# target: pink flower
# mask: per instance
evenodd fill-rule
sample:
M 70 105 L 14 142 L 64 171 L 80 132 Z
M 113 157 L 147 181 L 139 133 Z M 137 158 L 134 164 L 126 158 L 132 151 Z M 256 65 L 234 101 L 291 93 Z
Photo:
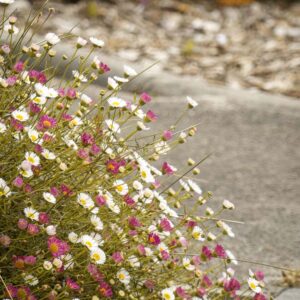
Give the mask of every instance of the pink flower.
M 141 244 L 140 243 L 137 247 L 137 249 L 138 253 L 142 256 L 145 256 L 146 255 L 146 251 L 144 246 Z
M 175 172 L 173 167 L 166 162 L 164 162 L 162 166 L 162 170 L 163 174 L 166 174 L 171 175 L 175 173 L 173 172 Z
M 95 201 L 98 206 L 102 206 L 106 204 L 106 199 L 101 195 L 97 195 L 95 199 Z
M 144 282 L 144 286 L 148 288 L 149 290 L 153 290 L 155 286 L 155 282 L 151 280 L 147 280 Z
M 17 77 L 15 76 L 11 76 L 6 79 L 6 83 L 10 86 L 13 86 L 16 82 L 17 81 Z
M 46 224 L 50 223 L 50 219 L 49 215 L 45 212 L 40 212 L 39 215 L 39 222 L 42 224 Z
M 201 287 L 197 290 L 197 294 L 199 297 L 203 297 L 206 293 L 206 292 L 205 288 Z
M 197 255 L 196 255 L 192 257 L 193 264 L 196 266 L 199 266 L 201 262 L 201 260 L 199 256 Z
M 261 293 L 257 293 L 257 295 L 256 293 L 253 299 L 254 300 L 266 300 L 268 299 L 264 296 L 265 295 Z
M 239 281 L 237 279 L 233 278 L 232 278 L 228 280 L 225 280 L 224 283 L 224 290 L 228 292 L 234 292 L 234 293 L 238 290 L 239 290 L 241 286 L 240 285 Z
M 217 257 L 225 259 L 227 256 L 225 249 L 221 245 L 217 244 L 214 250 L 214 252 Z
M 128 220 L 129 226 L 132 228 L 134 228 L 142 226 L 142 225 L 136 217 L 132 216 L 133 217 L 129 217 Z
M 10 46 L 6 44 L 1 46 L 1 49 L 5 54 L 9 54 L 11 51 L 10 47 L 8 47 Z
M 101 148 L 96 144 L 93 144 L 90 149 L 91 154 L 95 156 L 99 154 L 101 152 Z
M 10 237 L 7 235 L 1 235 L 0 238 L 0 244 L 4 247 L 8 247 L 10 245 L 11 241 Z
M 13 182 L 13 185 L 19 188 L 21 188 L 23 184 L 23 180 L 22 177 L 19 176 L 15 178 Z
M 147 103 L 151 102 L 151 98 L 152 99 L 150 95 L 149 95 L 145 92 L 143 92 L 140 96 L 140 102 L 142 105 Z
M 33 265 L 35 264 L 37 259 L 36 258 L 36 257 L 31 255 L 29 256 L 24 256 L 24 260 L 25 264 L 29 265 Z
M 153 111 L 149 110 L 148 110 L 146 114 L 145 121 L 148 122 L 153 122 L 157 121 L 158 118 L 157 113 L 156 115 Z
M 99 282 L 99 283 L 103 281 L 104 277 L 104 275 L 98 270 L 96 265 L 92 264 L 89 264 L 87 268 L 88 271 L 91 276 L 95 281 Z
M 134 206 L 136 203 L 133 198 L 132 199 L 129 195 L 125 195 L 124 198 L 125 203 L 130 206 Z
M 51 252 L 52 256 L 57 257 L 58 257 L 67 253 L 70 249 L 69 245 L 64 241 L 59 239 L 55 236 L 52 236 L 48 238 L 48 243 L 47 241 L 49 251 Z
M 24 63 L 23 61 L 19 61 L 14 65 L 13 69 L 14 71 L 19 73 L 23 71 L 24 69 Z
M 206 275 L 204 275 L 202 279 L 201 285 L 204 287 L 208 287 L 212 286 L 212 282 L 208 276 Z
M 11 126 L 17 131 L 22 131 L 24 128 L 23 124 L 20 122 L 14 119 L 11 119 Z
M 37 226 L 39 225 L 33 224 L 28 224 L 27 231 L 30 235 L 35 235 L 39 233 L 40 231 L 39 227 Z
M 18 220 L 18 224 L 17 225 L 19 229 L 24 230 L 26 229 L 28 225 L 28 221 L 25 219 L 22 218 Z
M 162 231 L 166 231 L 169 232 L 173 230 L 173 226 L 170 221 L 166 218 L 163 218 L 160 222 L 160 227 L 164 230 Z
M 71 99 L 75 99 L 76 97 L 76 90 L 72 88 L 68 88 L 66 94 L 67 98 Z
M 212 253 L 210 249 L 206 246 L 203 246 L 202 249 L 202 253 L 201 255 L 204 260 L 211 260 L 212 258 Z
M 86 132 L 84 132 L 83 134 L 82 132 L 81 139 L 82 143 L 84 146 L 91 145 L 94 143 L 94 139 L 92 135 Z
M 32 188 L 30 184 L 25 184 L 24 188 L 24 192 L 28 194 L 32 192 Z
M 100 64 L 98 66 L 99 70 L 98 68 L 100 74 L 103 74 L 109 72 L 111 70 L 109 66 L 106 64 L 102 62 L 100 62 Z
M 125 165 L 125 163 L 126 165 L 125 160 L 123 160 L 119 161 L 119 162 L 115 160 L 109 160 L 106 162 L 106 166 L 107 170 L 108 171 L 115 175 L 119 173 L 119 169 L 120 167 Z
M 173 136 L 173 135 L 172 131 L 168 130 L 165 130 L 163 133 L 163 137 L 162 135 L 163 140 L 167 141 L 171 139 Z
M 109 284 L 104 281 L 100 282 L 98 290 L 101 295 L 102 296 L 107 298 L 111 298 L 113 296 L 113 292 L 112 289 Z
M 168 251 L 164 250 L 163 250 L 159 253 L 161 254 L 161 258 L 166 261 L 167 260 L 170 258 L 170 255 Z
M 55 127 L 57 124 L 57 120 L 47 115 L 43 115 L 40 119 L 37 125 L 37 129 L 40 130 L 48 130 Z
M 186 300 L 191 298 L 189 296 L 188 294 L 187 294 L 185 290 L 181 287 L 177 287 L 176 290 L 176 292 L 177 296 L 181 298 Z
M 87 159 L 89 156 L 88 152 L 84 149 L 79 149 L 77 152 L 77 156 L 82 159 Z
M 66 280 L 66 283 L 67 287 L 71 289 L 72 290 L 79 291 L 80 289 L 80 285 L 75 281 L 68 277 Z
M 41 108 L 37 104 L 33 102 L 29 102 L 29 109 L 31 114 L 37 114 L 41 112 Z
M 73 193 L 71 188 L 64 184 L 61 184 L 60 189 L 61 193 L 65 196 L 71 196 Z
M 150 233 L 148 236 L 148 240 L 150 244 L 155 245 L 159 245 L 160 243 L 160 239 L 158 235 L 154 233 Z
M 260 271 L 256 271 L 254 274 L 256 279 L 260 281 L 263 281 L 264 279 L 264 275 L 265 277 L 264 272 Z
M 58 197 L 59 195 L 59 191 L 56 187 L 52 186 L 54 187 L 50 187 L 50 192 L 54 197 Z
M 194 228 L 197 224 L 197 222 L 193 220 L 189 220 L 186 225 L 187 225 L 188 228 Z
M 121 252 L 117 251 L 118 252 L 114 252 L 112 255 L 112 258 L 117 264 L 122 262 L 124 259 L 124 258 Z

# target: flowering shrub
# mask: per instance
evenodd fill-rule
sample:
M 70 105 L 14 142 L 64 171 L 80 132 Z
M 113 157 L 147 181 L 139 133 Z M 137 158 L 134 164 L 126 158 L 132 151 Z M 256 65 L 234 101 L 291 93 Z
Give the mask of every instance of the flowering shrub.
M 15 16 L 3 17 L 1 36 L 2 40 L 0 61 L 1 69 L 0 90 L 0 148 L 1 164 L 0 185 L 1 231 L 0 240 L 1 262 L 1 299 L 97 299 L 101 298 L 124 299 L 266 299 L 263 293 L 263 273 L 250 271 L 248 281 L 238 281 L 231 266 L 237 262 L 232 253 L 222 246 L 222 236 L 235 237 L 231 228 L 220 216 L 223 211 L 234 209 L 234 205 L 226 199 L 216 213 L 208 206 L 203 216 L 195 213 L 211 199 L 211 193 L 202 191 L 193 176 L 199 174 L 198 164 L 189 158 L 189 170 L 181 173 L 169 163 L 166 154 L 177 145 L 184 143 L 197 132 L 194 126 L 179 131 L 173 126 L 151 135 L 144 133 L 150 124 L 158 119 L 157 113 L 144 109 L 152 99 L 146 92 L 130 100 L 118 97 L 118 93 L 124 84 L 138 76 L 135 70 L 125 65 L 123 77 L 109 78 L 107 87 L 101 91 L 98 99 L 86 95 L 85 91 L 101 74 L 109 72 L 111 68 L 95 56 L 91 65 L 88 60 L 97 49 L 105 46 L 103 41 L 93 37 L 88 40 L 78 37 L 71 58 L 63 57 L 62 62 L 67 73 L 72 61 L 78 58 L 79 64 L 71 79 L 55 80 L 57 66 L 53 65 L 52 59 L 56 54 L 53 47 L 60 42 L 60 37 L 53 33 L 47 33 L 44 41 L 34 44 L 26 36 L 30 26 L 37 22 L 42 22 L 39 12 L 21 31 L 17 26 Z M 91 47 L 88 57 L 78 57 L 78 50 L 83 47 Z M 197 102 L 188 96 L 186 111 L 197 107 Z M 4 8 L 12 1 L 0 0 Z

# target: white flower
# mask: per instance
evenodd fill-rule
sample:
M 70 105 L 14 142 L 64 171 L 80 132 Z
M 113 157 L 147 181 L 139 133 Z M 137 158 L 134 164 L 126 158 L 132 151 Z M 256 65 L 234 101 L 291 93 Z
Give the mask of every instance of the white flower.
M 137 123 L 137 128 L 140 130 L 150 130 L 150 128 L 146 126 L 143 122 L 139 121 Z
M 51 98 L 56 98 L 58 95 L 58 93 L 55 89 L 51 88 L 49 89 L 48 90 L 48 97 Z
M 231 227 L 226 223 L 223 221 L 219 220 L 217 223 L 217 226 L 221 228 L 222 229 L 224 234 L 226 234 L 230 237 L 234 238 L 235 236 L 234 232 L 233 232 Z
M 214 215 L 214 211 L 209 207 L 207 207 L 205 211 L 205 213 L 209 216 L 210 216 Z
M 5 196 L 7 197 L 11 195 L 11 193 L 10 189 L 5 181 L 5 179 L 4 181 L 1 177 L 0 179 L 0 197 L 4 195 Z
M 138 74 L 132 67 L 125 65 L 123 66 L 125 75 L 129 76 L 130 77 L 136 76 Z
M 140 173 L 141 179 L 147 183 L 151 183 L 155 182 L 155 179 L 151 172 L 151 170 L 144 164 L 143 163 L 140 167 Z
M 30 207 L 28 207 L 24 209 L 24 213 L 26 217 L 32 220 L 38 221 L 39 219 L 39 213 L 34 209 Z
M 106 259 L 106 257 L 105 253 L 102 249 L 98 248 L 94 248 L 90 253 L 90 256 L 91 258 L 95 263 L 100 265 L 105 263 Z
M 48 202 L 54 204 L 56 203 L 56 199 L 51 193 L 45 192 L 43 194 L 43 198 Z
M 188 98 L 186 98 L 188 102 L 188 104 L 190 108 L 194 108 L 198 106 L 198 104 L 195 100 L 188 96 L 186 97 Z
M 54 225 L 50 225 L 46 227 L 46 233 L 51 236 L 56 234 L 56 226 Z
M 83 47 L 87 44 L 87 40 L 84 39 L 80 37 L 78 37 L 77 42 L 77 46 L 79 47 Z
M 45 37 L 45 39 L 50 45 L 54 45 L 60 42 L 60 38 L 54 33 L 50 32 L 51 33 L 47 33 Z
M 28 134 L 27 132 L 29 138 L 33 143 L 37 143 L 37 142 L 39 138 L 39 132 L 33 129 L 28 130 Z
M 233 253 L 229 250 L 226 250 L 227 257 L 229 261 L 236 265 L 238 264 L 238 262 L 235 257 Z
M 82 82 L 86 82 L 88 81 L 87 77 L 82 74 L 80 74 L 77 70 L 73 70 L 72 73 L 74 77 L 75 78 Z
M 113 78 L 109 77 L 108 78 L 108 87 L 114 90 L 118 88 L 119 86 L 118 84 Z
M 39 282 L 38 278 L 30 274 L 29 274 L 25 276 L 24 277 L 24 281 L 28 284 L 32 286 L 34 286 L 38 284 Z
M 121 129 L 120 131 L 120 127 L 119 124 L 114 121 L 110 119 L 106 120 L 105 121 L 105 122 L 109 130 L 111 130 L 111 131 L 116 133 L 120 133 Z
M 54 267 L 53 266 L 51 262 L 49 261 L 44 261 L 43 265 L 44 269 L 49 271 L 50 270 Z
M 213 241 L 217 239 L 217 237 L 212 233 L 210 231 L 207 235 L 207 239 L 210 241 Z
M 116 180 L 113 184 L 113 186 L 118 194 L 119 194 L 123 196 L 127 194 L 128 192 L 128 185 L 122 180 Z
M 138 259 L 135 255 L 132 255 L 128 257 L 128 261 L 131 266 L 131 267 L 135 268 L 139 268 L 140 267 L 140 263 Z
M 112 107 L 117 108 L 121 108 L 126 107 L 126 101 L 125 101 L 122 99 L 116 97 L 112 97 L 108 99 L 108 104 Z
M 130 277 L 131 278 L 128 272 L 123 268 L 119 271 L 118 271 L 116 275 L 117 275 L 117 277 L 120 281 L 121 282 L 126 285 L 128 285 L 130 281 Z
M 189 258 L 185 257 L 183 259 L 182 265 L 183 263 L 183 265 L 188 271 L 192 271 L 195 270 L 195 266 L 191 264 L 191 262 Z
M 0 0 L 0 4 L 9 5 L 9 4 L 13 4 L 15 0 Z
M 196 182 L 190 179 L 189 178 L 188 183 L 189 185 L 192 190 L 196 193 L 200 195 L 202 194 L 202 190 L 201 189 Z
M 31 98 L 33 102 L 39 105 L 42 105 L 46 103 L 47 99 L 45 96 L 39 96 L 35 94 L 34 94 L 29 98 Z
M 40 83 L 37 83 L 34 85 L 36 93 L 41 96 L 46 98 L 47 96 L 48 98 L 49 91 L 47 87 Z
M 192 235 L 194 239 L 201 241 L 204 241 L 205 240 L 204 236 L 203 231 L 199 226 L 195 226 L 192 231 Z
M 27 112 L 25 111 L 20 110 L 16 110 L 12 112 L 12 117 L 17 120 L 21 122 L 24 122 L 28 120 L 29 118 L 29 116 Z
M 175 300 L 174 289 L 172 288 L 166 288 L 161 291 L 162 297 L 162 299 L 167 300 Z
M 6 125 L 0 122 L 0 133 L 4 133 L 7 129 Z
M 90 250 L 98 247 L 98 243 L 94 238 L 89 235 L 85 235 L 81 236 L 80 240 L 81 244 L 85 246 L 89 249 L 90 249 Z
M 48 151 L 50 150 L 44 149 L 43 150 L 41 154 L 45 159 L 49 160 L 53 160 L 57 157 L 56 156 L 53 152 Z
M 112 77 L 115 79 L 113 80 L 115 80 L 119 83 L 125 83 L 129 81 L 129 80 L 130 79 L 117 76 Z
M 103 40 L 98 39 L 94 37 L 90 37 L 90 40 L 93 45 L 97 47 L 102 48 L 105 44 Z
M 179 181 L 180 184 L 186 192 L 189 192 L 190 191 L 190 187 L 189 186 L 186 182 L 181 179 Z
M 143 189 L 143 184 L 140 182 L 136 180 L 135 180 L 132 185 L 134 189 L 139 191 Z
M 88 96 L 86 94 L 82 94 L 80 98 L 81 102 L 82 102 L 87 105 L 90 105 L 91 104 L 93 100 Z
M 228 200 L 225 199 L 223 202 L 223 208 L 228 209 L 234 209 L 235 207 L 233 203 Z
M 260 293 L 261 291 L 261 287 L 259 286 L 259 282 L 255 279 L 251 277 L 248 280 L 248 284 L 251 290 L 255 292 L 256 293 Z
M 120 207 L 114 202 L 112 198 L 108 198 L 107 200 L 106 198 L 106 203 L 109 209 L 115 213 L 118 214 L 120 213 Z
M 78 235 L 74 232 L 70 232 L 68 235 L 68 239 L 71 241 L 69 242 L 76 243 L 78 242 Z
M 30 164 L 34 166 L 38 166 L 40 163 L 40 158 L 33 152 L 26 152 L 25 154 L 26 162 L 27 160 Z
M 18 34 L 19 32 L 19 28 L 14 25 L 8 24 L 4 26 L 4 31 L 9 32 L 11 34 Z
M 167 142 L 163 141 L 161 141 L 155 144 L 155 150 L 157 154 L 167 154 L 167 153 L 170 149 L 170 148 Z
M 63 264 L 62 260 L 58 258 L 54 258 L 53 263 L 53 265 L 57 268 L 61 268 Z
M 102 230 L 103 228 L 103 224 L 101 220 L 98 216 L 94 215 L 92 216 L 91 216 L 90 220 L 93 225 L 94 227 L 95 225 L 95 230 Z
M 71 127 L 75 127 L 83 124 L 83 123 L 82 119 L 78 117 L 74 117 L 69 123 Z
M 90 209 L 91 209 L 95 206 L 94 202 L 90 196 L 88 194 L 84 193 L 79 193 L 81 194 L 78 194 L 77 198 L 77 202 L 85 208 Z

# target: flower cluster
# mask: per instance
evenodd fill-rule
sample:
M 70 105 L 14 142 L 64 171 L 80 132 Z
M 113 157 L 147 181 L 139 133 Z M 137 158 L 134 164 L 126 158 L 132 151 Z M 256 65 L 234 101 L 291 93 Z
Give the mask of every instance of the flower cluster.
M 57 72 L 52 60 L 56 53 L 54 47 L 62 38 L 53 33 L 48 33 L 42 42 L 33 44 L 15 29 L 16 18 L 3 18 L 1 40 L 6 41 L 1 45 L 0 112 L 0 187 L 1 231 L 0 240 L 1 262 L 1 299 L 98 299 L 102 298 L 121 299 L 245 299 L 265 299 L 263 288 L 263 273 L 250 271 L 248 281 L 238 281 L 232 267 L 237 261 L 231 252 L 222 245 L 223 236 L 235 237 L 229 223 L 220 218 L 223 212 L 234 209 L 234 204 L 225 199 L 218 210 L 208 207 L 213 194 L 201 190 L 196 177 L 199 173 L 198 163 L 189 158 L 186 169 L 181 170 L 169 163 L 167 154 L 175 147 L 185 143 L 197 133 L 194 125 L 184 129 L 178 128 L 180 123 L 152 134 L 143 134 L 158 118 L 156 112 L 144 109 L 153 98 L 145 92 L 130 99 L 119 95 L 122 86 L 137 76 L 137 71 L 126 65 L 122 76 L 109 77 L 107 85 L 98 95 L 87 95 L 84 90 L 100 76 L 110 71 L 110 67 L 96 57 L 96 53 L 105 43 L 93 36 L 89 40 L 79 37 L 74 43 L 74 53 L 72 57 L 63 59 L 66 75 L 74 59 L 78 58 L 78 68 L 70 72 L 74 76 L 68 79 L 54 80 Z M 82 59 L 79 52 L 82 47 L 90 47 L 89 56 L 95 55 L 94 60 Z M 199 104 L 188 96 L 186 103 L 186 112 Z M 14 1 L 2 0 L 1 4 L 7 5 Z M 29 23 L 40 22 L 40 14 L 37 18 Z

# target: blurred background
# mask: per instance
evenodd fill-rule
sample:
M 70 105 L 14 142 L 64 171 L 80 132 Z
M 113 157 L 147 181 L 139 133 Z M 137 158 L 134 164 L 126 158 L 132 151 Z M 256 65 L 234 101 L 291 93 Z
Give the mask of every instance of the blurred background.
M 173 73 L 196 76 L 207 81 L 236 88 L 244 87 L 292 96 L 300 97 L 300 2 L 288 0 L 264 0 L 260 1 L 246 0 L 111 0 L 88 0 L 82 1 L 67 0 L 63 1 L 54 1 L 57 12 L 46 25 L 46 29 L 62 32 L 74 27 L 73 32 L 80 35 L 90 36 L 94 35 L 103 38 L 107 43 L 103 53 L 117 56 L 127 61 L 146 65 L 158 60 L 161 68 Z M 37 7 L 44 1 L 30 0 Z

